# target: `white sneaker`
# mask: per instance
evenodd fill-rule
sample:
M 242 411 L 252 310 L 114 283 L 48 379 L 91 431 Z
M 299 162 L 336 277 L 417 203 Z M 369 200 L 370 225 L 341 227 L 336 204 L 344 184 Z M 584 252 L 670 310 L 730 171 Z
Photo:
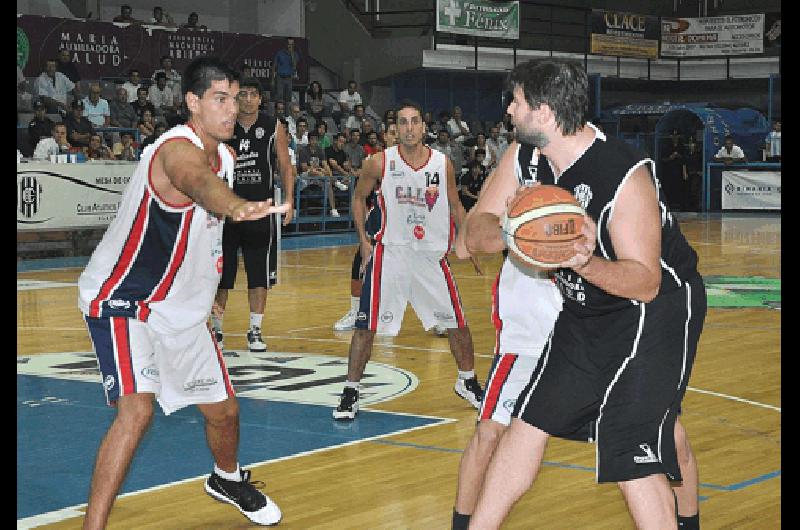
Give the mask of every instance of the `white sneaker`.
M 333 418 L 337 420 L 353 420 L 358 412 L 359 408 L 359 391 L 354 388 L 345 387 L 342 392 L 339 405 L 333 411 Z
M 262 338 L 261 331 L 260 327 L 252 327 L 247 333 L 247 339 L 249 350 L 252 352 L 265 352 L 267 348 Z
M 334 324 L 334 330 L 339 331 L 346 331 L 354 329 L 356 321 L 356 312 L 351 310 L 340 319 Z
M 433 330 L 436 335 L 440 337 L 446 337 L 448 334 L 447 328 L 445 328 L 442 326 L 438 325 L 434 325 Z
M 348 186 L 342 182 L 337 180 L 334 184 L 338 189 L 342 191 L 346 191 L 348 190 Z
M 340 214 L 337 209 L 333 208 L 332 210 L 331 208 L 330 215 L 333 217 L 340 217 Z
M 475 409 L 480 409 L 482 400 L 484 396 L 484 392 L 479 383 L 476 376 L 467 380 L 457 379 L 454 388 L 455 393 L 470 403 Z
M 269 526 L 277 524 L 282 518 L 281 510 L 269 497 L 256 489 L 256 485 L 259 481 L 250 481 L 250 471 L 239 468 L 242 478 L 242 482 L 229 481 L 212 472 L 205 484 L 205 491 L 212 497 L 219 501 L 231 504 L 250 520 L 258 525 Z M 262 488 L 263 483 L 259 483 Z

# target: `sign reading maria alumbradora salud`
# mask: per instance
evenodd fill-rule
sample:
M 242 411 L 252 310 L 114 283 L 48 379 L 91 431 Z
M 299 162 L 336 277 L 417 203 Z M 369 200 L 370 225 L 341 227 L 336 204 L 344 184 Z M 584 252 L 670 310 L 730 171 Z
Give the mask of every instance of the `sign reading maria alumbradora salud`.
M 761 54 L 764 50 L 764 14 L 746 14 L 744 15 L 730 15 L 700 18 L 662 18 L 661 27 L 661 57 L 698 57 Z
M 659 22 L 658 17 L 608 10 L 592 10 L 591 54 L 636 58 L 653 59 L 658 59 L 659 29 Z
M 519 39 L 520 6 L 518 1 L 511 1 L 507 2 L 484 0 L 437 0 L 437 31 L 485 37 L 509 39 Z

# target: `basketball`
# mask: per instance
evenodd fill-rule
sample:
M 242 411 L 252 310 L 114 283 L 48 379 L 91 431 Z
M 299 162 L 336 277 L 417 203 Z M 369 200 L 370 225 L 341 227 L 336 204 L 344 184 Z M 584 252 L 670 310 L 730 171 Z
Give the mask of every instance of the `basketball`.
M 523 263 L 542 268 L 551 268 L 569 259 L 575 255 L 574 243 L 581 235 L 585 211 L 569 191 L 554 185 L 538 185 L 525 188 L 508 204 L 507 210 L 502 222 L 502 228 L 507 246 Z

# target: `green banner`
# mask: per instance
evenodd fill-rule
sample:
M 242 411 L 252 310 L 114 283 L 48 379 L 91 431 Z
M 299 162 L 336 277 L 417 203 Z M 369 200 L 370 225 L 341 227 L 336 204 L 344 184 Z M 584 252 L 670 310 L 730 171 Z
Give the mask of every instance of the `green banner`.
M 437 0 L 437 31 L 485 37 L 512 39 L 519 39 L 520 6 L 518 1 L 511 1 L 507 2 L 484 0 Z
M 707 276 L 703 278 L 706 287 L 708 306 L 720 308 L 735 308 L 758 307 L 777 309 L 781 309 L 781 279 L 754 277 L 720 276 Z

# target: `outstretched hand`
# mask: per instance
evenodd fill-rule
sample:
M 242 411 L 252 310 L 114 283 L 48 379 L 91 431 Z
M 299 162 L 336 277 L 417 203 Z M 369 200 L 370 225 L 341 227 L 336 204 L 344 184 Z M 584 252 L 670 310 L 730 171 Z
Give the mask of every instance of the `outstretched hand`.
M 275 213 L 285 213 L 291 210 L 291 205 L 286 203 L 279 206 L 273 206 L 273 199 L 268 199 L 264 201 L 244 201 L 232 208 L 231 212 L 229 216 L 233 221 L 245 221 L 259 219 Z

